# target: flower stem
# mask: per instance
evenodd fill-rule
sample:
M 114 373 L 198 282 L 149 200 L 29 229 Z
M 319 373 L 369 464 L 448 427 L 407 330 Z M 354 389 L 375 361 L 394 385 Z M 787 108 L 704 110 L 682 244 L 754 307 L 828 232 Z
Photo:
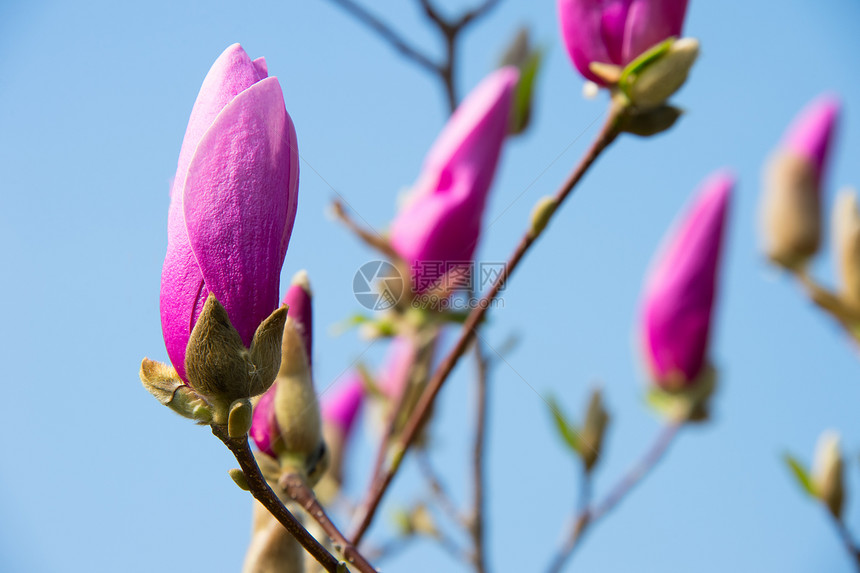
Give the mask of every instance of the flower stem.
M 467 317 L 458 340 L 434 374 L 421 396 L 395 446 L 395 460 L 379 478 L 374 480 L 366 497 L 356 514 L 356 526 L 352 536 L 353 544 L 358 545 L 371 523 L 382 499 L 398 470 L 403 456 L 414 443 L 425 421 L 442 386 L 475 337 L 475 329 L 482 321 L 491 304 L 525 255 L 548 226 L 536 231 L 530 227 L 525 233 L 491 288 L 482 298 L 480 303 Z M 613 101 L 606 121 L 600 133 L 587 152 L 559 189 L 554 197 L 556 208 L 547 218 L 547 223 L 556 215 L 560 206 L 605 149 L 616 139 L 620 132 L 620 122 L 625 110 L 624 104 Z
M 210 426 L 214 435 L 220 439 L 234 455 L 244 474 L 251 493 L 318 562 L 330 573 L 337 573 L 342 570 L 339 566 L 339 561 L 326 550 L 302 525 L 296 518 L 280 501 L 263 476 L 258 466 L 248 443 L 247 436 L 239 438 L 230 438 L 226 426 L 214 424 Z
M 343 555 L 348 563 L 353 565 L 363 573 L 375 573 L 375 569 L 342 534 L 330 519 L 303 477 L 297 473 L 292 473 L 283 475 L 278 484 L 291 499 L 303 507 L 310 517 L 314 519 L 335 544 Z
M 629 469 L 601 503 L 595 505 L 590 502 L 590 479 L 587 475 L 583 477 L 583 492 L 580 497 L 580 507 L 570 534 L 548 568 L 548 573 L 560 573 L 582 541 L 587 530 L 616 507 L 658 464 L 677 435 L 682 426 L 682 422 L 673 422 L 664 427 L 651 447 L 640 460 Z

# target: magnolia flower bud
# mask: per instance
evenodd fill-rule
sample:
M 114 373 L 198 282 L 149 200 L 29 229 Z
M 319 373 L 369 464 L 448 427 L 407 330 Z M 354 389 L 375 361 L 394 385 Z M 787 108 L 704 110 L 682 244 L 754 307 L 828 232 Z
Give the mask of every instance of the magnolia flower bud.
M 391 245 L 413 271 L 413 289 L 420 293 L 434 286 L 448 270 L 447 264 L 468 262 L 472 259 L 480 234 L 483 213 L 509 126 L 513 96 L 520 73 L 513 67 L 505 67 L 492 73 L 468 95 L 453 114 L 426 157 L 422 171 L 405 203 L 391 225 L 390 234 Z M 428 263 L 426 270 L 422 263 Z
M 707 363 L 706 359 L 717 286 L 722 241 L 734 179 L 732 175 L 724 172 L 713 175 L 705 181 L 679 226 L 664 246 L 647 282 L 643 301 L 641 326 L 645 357 L 654 383 L 666 390 L 677 390 L 695 385 Z
M 226 423 L 227 409 L 233 401 L 265 392 L 275 375 L 278 353 L 270 350 L 272 340 L 279 344 L 284 319 L 277 305 L 280 274 L 296 214 L 298 187 L 298 159 L 295 130 L 286 109 L 278 79 L 269 77 L 264 59 L 252 60 L 237 43 L 223 52 L 207 74 L 192 110 L 182 146 L 172 189 L 168 223 L 168 245 L 161 280 L 161 321 L 167 351 L 178 378 L 212 403 L 215 423 Z
M 766 167 L 762 210 L 764 247 L 768 257 L 775 263 L 789 269 L 799 269 L 818 251 L 821 235 L 821 194 L 822 182 L 840 106 L 835 97 L 823 96 L 807 106 L 790 127 L 783 143 Z
M 608 86 L 607 75 L 595 73 L 594 63 L 610 65 L 617 68 L 624 68 L 649 49 L 670 37 L 679 37 L 681 33 L 688 2 L 687 0 L 622 0 L 610 2 L 600 2 L 593 0 L 558 0 L 558 11 L 562 37 L 570 57 L 576 67 L 585 78 L 602 86 Z
M 341 483 L 343 478 L 342 470 L 346 443 L 351 433 L 364 398 L 364 385 L 361 376 L 357 373 L 351 373 L 345 382 L 338 387 L 326 392 L 323 397 L 321 409 L 323 424 L 323 430 L 330 455 L 331 462 L 329 472 L 337 483 Z
M 860 211 L 858 207 L 856 194 L 850 190 L 844 190 L 838 195 L 835 205 L 833 216 L 833 225 L 834 245 L 836 253 L 836 261 L 840 276 L 839 294 L 843 302 L 856 310 L 860 310 Z
M 843 461 L 839 446 L 840 438 L 836 432 L 828 431 L 821 435 L 816 449 L 815 462 L 813 467 L 812 478 L 815 495 L 827 506 L 829 511 L 839 520 L 843 509 L 844 492 Z
M 312 326 L 311 293 L 306 273 L 301 272 L 296 275 L 283 300 L 284 305 L 290 308 L 284 329 L 280 351 L 280 365 L 274 385 L 259 400 L 255 408 L 250 435 L 262 452 L 283 461 L 289 458 L 295 469 L 306 471 L 309 483 L 319 478 L 327 463 L 325 447 L 322 437 L 320 410 L 313 384 L 310 361 Z
M 609 415 L 605 408 L 600 388 L 593 390 L 589 401 L 581 437 L 583 444 L 582 458 L 587 471 L 591 470 L 599 459 L 601 451 L 606 428 L 609 422 Z

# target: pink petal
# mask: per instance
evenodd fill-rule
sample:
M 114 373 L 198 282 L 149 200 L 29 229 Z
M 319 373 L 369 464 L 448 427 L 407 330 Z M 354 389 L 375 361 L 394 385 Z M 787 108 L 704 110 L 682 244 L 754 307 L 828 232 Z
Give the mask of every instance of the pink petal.
M 260 57 L 253 60 L 253 64 L 257 70 L 258 76 L 260 80 L 265 79 L 268 75 L 268 69 L 266 61 L 264 57 Z
M 819 183 L 824 173 L 841 108 L 840 100 L 835 96 L 827 94 L 819 97 L 805 107 L 788 129 L 785 139 L 785 144 L 788 149 L 812 162 L 815 168 Z
M 306 352 L 307 352 L 308 364 L 312 365 L 312 348 L 313 338 L 312 315 L 312 301 L 310 292 L 302 284 L 292 284 L 281 302 L 289 307 L 288 313 L 289 317 L 293 319 L 300 329 Z
M 265 77 L 261 76 L 258 68 L 239 44 L 233 44 L 225 50 L 213 64 L 204 80 L 192 110 L 181 148 L 176 176 L 174 180 L 174 188 L 181 189 L 184 183 L 188 166 L 200 141 L 222 109 L 240 93 Z
M 184 365 L 187 345 L 195 322 L 201 311 L 209 293 L 189 243 L 182 213 L 182 193 L 175 193 L 171 201 L 168 222 L 168 246 L 162 273 L 160 297 L 160 310 L 163 335 L 169 358 L 180 377 L 187 381 Z
M 349 436 L 363 401 L 364 391 L 361 377 L 356 373 L 351 373 L 345 382 L 324 395 L 321 406 L 322 417 L 325 423 L 337 426 L 345 436 Z
M 726 172 L 718 172 L 704 182 L 693 203 L 661 252 L 648 281 L 643 302 L 643 332 L 648 360 L 658 383 L 679 374 L 687 382 L 693 381 L 703 367 L 707 352 L 712 310 L 715 298 L 722 239 L 730 196 L 734 185 L 734 177 Z
M 256 328 L 277 306 L 280 273 L 293 224 L 297 198 L 297 175 L 291 172 L 294 166 L 295 140 L 293 124 L 285 108 L 281 89 L 275 77 L 269 77 L 248 88 L 223 109 L 202 139 L 190 164 L 184 190 L 184 212 L 188 236 L 206 285 L 226 309 L 233 325 L 240 334 L 245 345 L 249 346 Z
M 280 433 L 274 410 L 274 401 L 276 389 L 276 385 L 273 385 L 259 400 L 253 412 L 252 425 L 249 433 L 260 451 L 273 457 L 277 457 L 272 448 L 272 446 Z
M 519 75 L 515 68 L 508 67 L 498 70 L 489 76 L 465 99 L 452 116 L 429 152 L 411 197 L 392 223 L 390 234 L 391 243 L 400 255 L 411 264 L 421 261 L 457 262 L 471 260 L 480 234 L 482 216 L 501 152 L 508 130 L 512 97 Z
M 629 9 L 634 0 L 610 0 L 603 2 L 603 11 L 601 19 L 601 33 L 602 43 L 605 47 L 608 53 L 610 59 L 607 63 L 612 63 L 618 65 L 623 65 L 623 57 L 622 53 L 625 39 L 624 37 L 627 26 Z
M 590 62 L 614 63 L 604 42 L 604 2 L 597 0 L 558 0 L 558 12 L 562 38 L 570 58 L 581 74 L 587 79 L 603 86 L 604 82 L 590 71 L 589 66 Z M 608 36 L 612 36 L 612 32 L 615 28 L 614 21 L 610 19 L 606 22 Z
M 689 0 L 633 0 L 628 17 L 621 65 L 626 65 L 655 45 L 671 37 L 680 37 Z

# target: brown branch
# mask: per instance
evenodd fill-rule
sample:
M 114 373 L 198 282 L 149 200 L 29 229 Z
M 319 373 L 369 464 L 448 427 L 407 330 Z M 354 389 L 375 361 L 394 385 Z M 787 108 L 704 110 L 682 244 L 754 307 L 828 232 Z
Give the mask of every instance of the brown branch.
M 416 459 L 419 469 L 428 485 L 434 498 L 436 499 L 438 505 L 451 521 L 467 530 L 470 524 L 465 520 L 433 467 L 426 450 L 422 448 L 416 455 Z
M 485 0 L 485 2 L 474 9 L 467 12 L 461 16 L 455 25 L 456 26 L 461 29 L 484 16 L 501 3 L 501 0 Z
M 465 13 L 454 21 L 447 20 L 432 4 L 429 0 L 420 0 L 424 13 L 440 32 L 445 42 L 445 57 L 441 63 L 436 62 L 409 43 L 391 27 L 366 9 L 352 0 L 328 0 L 340 7 L 364 25 L 376 33 L 399 53 L 436 77 L 441 83 L 450 113 L 456 109 L 458 102 L 456 83 L 457 42 L 462 32 L 471 24 L 479 20 L 499 4 L 501 0 L 485 0 L 481 5 Z
M 240 438 L 230 438 L 226 426 L 212 424 L 211 428 L 214 435 L 222 441 L 234 455 L 244 474 L 253 497 L 258 500 L 311 555 L 330 573 L 337 573 L 342 570 L 339 566 L 339 561 L 326 550 L 302 525 L 280 501 L 263 476 L 255 459 L 248 443 L 247 436 Z
M 368 494 L 356 514 L 356 526 L 352 537 L 354 545 L 358 545 L 373 519 L 383 496 L 398 470 L 403 456 L 416 439 L 442 386 L 474 338 L 476 328 L 483 319 L 491 304 L 515 269 L 543 231 L 536 231 L 529 227 L 492 286 L 466 320 L 456 344 L 445 358 L 429 382 L 398 440 L 393 462 L 381 479 L 374 481 Z M 624 111 L 624 103 L 613 102 L 606 123 L 591 147 L 559 189 L 554 197 L 556 208 L 547 218 L 547 223 L 551 220 L 560 206 L 604 150 L 616 139 L 620 132 L 620 120 Z
M 376 573 L 375 569 L 342 534 L 330 519 L 303 477 L 296 473 L 290 473 L 282 476 L 279 481 L 279 485 L 290 499 L 298 503 L 308 514 L 311 518 L 315 520 L 334 543 L 336 548 L 343 554 L 347 562 L 353 565 L 363 573 Z
M 416 63 L 421 67 L 435 74 L 439 74 L 439 66 L 418 50 L 410 45 L 397 33 L 385 23 L 365 9 L 351 0 L 329 0 L 349 13 L 360 22 L 370 28 L 391 45 L 397 52 Z
M 342 202 L 336 200 L 332 202 L 332 211 L 334 215 L 344 226 L 358 237 L 363 242 L 372 248 L 378 251 L 396 263 L 402 259 L 391 246 L 387 239 L 372 229 L 367 229 L 353 219 Z
M 567 560 L 577 547 L 585 530 L 589 526 L 591 516 L 589 511 L 589 507 L 591 503 L 592 485 L 590 472 L 586 470 L 584 464 L 581 465 L 582 471 L 582 475 L 580 481 L 580 490 L 574 519 L 571 528 L 570 534 L 551 564 L 548 570 L 550 572 L 560 572 Z
M 570 535 L 548 568 L 548 573 L 559 573 L 581 543 L 585 534 L 593 525 L 610 512 L 630 493 L 635 486 L 657 466 L 682 427 L 682 423 L 674 422 L 666 426 L 646 453 L 621 479 L 600 504 L 593 506 L 587 501 L 581 506 Z M 581 482 L 586 493 L 581 495 L 581 499 L 587 499 L 590 494 L 590 480 L 586 475 Z

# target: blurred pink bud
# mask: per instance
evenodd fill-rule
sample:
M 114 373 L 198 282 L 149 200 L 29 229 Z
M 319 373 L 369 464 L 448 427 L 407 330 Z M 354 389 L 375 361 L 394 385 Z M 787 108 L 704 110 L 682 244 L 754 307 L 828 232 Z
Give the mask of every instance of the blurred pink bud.
M 677 389 L 693 384 L 705 365 L 717 282 L 723 233 L 726 221 L 730 196 L 734 185 L 734 177 L 726 172 L 717 172 L 704 182 L 688 211 L 661 251 L 647 281 L 642 308 L 642 333 L 647 363 L 655 382 L 664 389 Z
M 830 95 L 824 95 L 811 102 L 797 117 L 788 129 L 781 145 L 768 163 L 765 172 L 765 186 L 762 207 L 762 227 L 765 251 L 772 261 L 786 268 L 795 270 L 803 267 L 819 250 L 822 232 L 821 213 L 821 192 L 823 180 L 840 110 L 839 99 Z
M 336 426 L 339 430 L 342 436 L 348 436 L 350 433 L 362 404 L 364 395 L 364 390 L 362 378 L 358 373 L 351 373 L 345 383 L 327 392 L 323 396 L 321 407 L 324 424 Z
M 232 45 L 216 60 L 205 79 L 193 108 L 180 153 L 177 172 L 172 186 L 168 225 L 168 247 L 163 269 L 160 300 L 163 333 L 170 361 L 185 381 L 185 352 L 190 335 L 210 292 L 227 311 L 230 320 L 247 348 L 259 324 L 278 307 L 279 278 L 296 214 L 299 170 L 295 129 L 286 110 L 278 78 L 268 77 L 264 59 L 251 60 L 239 44 Z
M 309 367 L 311 363 L 312 345 L 312 293 L 306 271 L 299 271 L 293 278 L 290 286 L 283 298 L 282 305 L 289 306 L 288 315 L 289 321 L 286 328 L 295 328 L 300 335 Z M 250 434 L 260 451 L 272 456 L 276 455 L 273 449 L 273 444 L 281 432 L 277 419 L 275 408 L 275 399 L 279 384 L 277 380 L 260 399 L 255 407 Z
M 605 81 L 593 73 L 589 66 L 593 62 L 624 67 L 648 49 L 669 38 L 681 36 L 688 0 L 558 0 L 558 10 L 562 37 L 570 57 L 576 67 L 585 78 L 600 85 L 606 85 Z
M 410 337 L 401 336 L 392 338 L 383 367 L 379 375 L 380 390 L 392 400 L 397 400 L 408 384 L 411 369 L 416 357 L 416 351 L 415 344 Z
M 806 106 L 791 124 L 785 136 L 784 145 L 786 149 L 796 155 L 809 161 L 814 168 L 816 181 L 820 185 L 825 169 L 840 110 L 840 102 L 838 98 L 832 95 L 824 95 L 819 97 Z
M 414 270 L 418 262 L 429 261 L 445 263 L 468 261 L 472 259 L 480 234 L 483 211 L 510 123 L 513 94 L 520 74 L 515 67 L 505 67 L 496 71 L 483 80 L 466 98 L 454 113 L 428 153 L 421 173 L 407 201 L 392 223 L 390 231 L 391 245 Z

